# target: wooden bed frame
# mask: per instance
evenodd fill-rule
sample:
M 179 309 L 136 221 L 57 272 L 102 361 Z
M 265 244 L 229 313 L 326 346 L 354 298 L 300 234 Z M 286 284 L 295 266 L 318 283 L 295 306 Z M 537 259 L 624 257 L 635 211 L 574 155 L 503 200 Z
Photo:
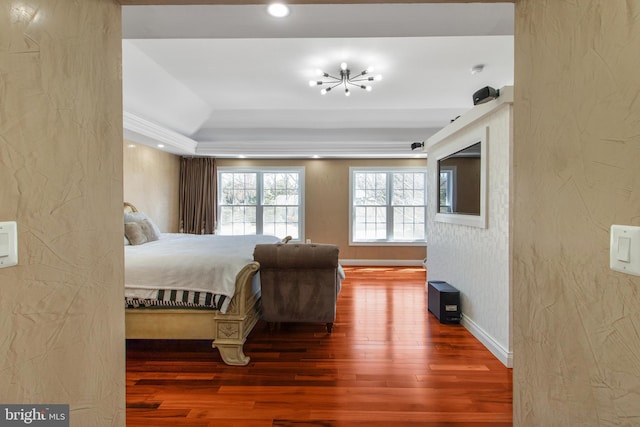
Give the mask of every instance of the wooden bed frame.
M 250 261 L 236 276 L 236 291 L 225 314 L 215 310 L 179 309 L 125 309 L 125 315 L 126 339 L 212 339 L 212 347 L 218 349 L 223 360 L 228 365 L 244 366 L 248 364 L 250 358 L 244 355 L 243 346 L 247 337 L 259 319 L 261 310 L 260 301 L 261 293 L 259 288 L 255 290 L 252 283 L 255 275 L 259 269 L 259 263 Z M 125 212 L 138 212 L 132 204 L 125 202 L 124 207 Z
M 131 339 L 212 339 L 212 347 L 218 349 L 223 360 L 228 365 L 234 365 L 243 366 L 248 364 L 250 358 L 244 355 L 243 346 L 246 338 L 257 322 L 260 316 L 260 290 L 254 293 L 252 289 L 252 280 L 259 268 L 259 263 L 251 262 L 244 267 L 236 277 L 236 291 L 225 315 L 216 310 L 160 309 L 125 309 L 126 338 Z

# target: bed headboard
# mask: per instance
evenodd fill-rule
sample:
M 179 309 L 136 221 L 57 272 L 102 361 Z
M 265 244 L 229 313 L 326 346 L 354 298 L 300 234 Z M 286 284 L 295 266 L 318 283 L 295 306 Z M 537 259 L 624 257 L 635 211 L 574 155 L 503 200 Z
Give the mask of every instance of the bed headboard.
M 124 213 L 129 213 L 138 212 L 137 208 L 132 204 L 127 202 L 124 202 Z

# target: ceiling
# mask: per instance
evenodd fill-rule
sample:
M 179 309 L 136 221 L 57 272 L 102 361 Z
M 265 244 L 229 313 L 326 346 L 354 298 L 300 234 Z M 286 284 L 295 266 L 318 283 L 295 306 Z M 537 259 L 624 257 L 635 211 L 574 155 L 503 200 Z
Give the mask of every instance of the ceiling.
M 152 146 L 177 154 L 225 157 L 412 157 L 423 154 L 410 148 L 412 142 L 423 141 L 473 106 L 472 96 L 475 91 L 486 86 L 497 88 L 513 84 L 513 3 L 415 4 L 291 5 L 291 14 L 285 18 L 273 18 L 267 14 L 265 5 L 167 6 L 123 6 L 123 83 L 124 133 L 127 140 Z M 372 65 L 384 79 L 370 83 L 374 88 L 370 93 L 355 87 L 348 98 L 339 88 L 322 96 L 318 87 L 309 87 L 308 80 L 317 80 L 316 69 L 336 75 L 343 60 L 355 74 Z M 482 73 L 471 74 L 471 67 L 484 64 Z

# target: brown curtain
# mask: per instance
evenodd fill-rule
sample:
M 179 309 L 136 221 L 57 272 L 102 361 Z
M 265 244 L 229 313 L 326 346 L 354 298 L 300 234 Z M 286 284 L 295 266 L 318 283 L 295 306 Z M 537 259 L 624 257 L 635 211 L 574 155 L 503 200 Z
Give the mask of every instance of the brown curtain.
M 214 158 L 190 158 L 182 157 L 180 164 L 179 197 L 180 232 L 194 234 L 215 234 L 217 205 L 216 188 L 216 167 Z

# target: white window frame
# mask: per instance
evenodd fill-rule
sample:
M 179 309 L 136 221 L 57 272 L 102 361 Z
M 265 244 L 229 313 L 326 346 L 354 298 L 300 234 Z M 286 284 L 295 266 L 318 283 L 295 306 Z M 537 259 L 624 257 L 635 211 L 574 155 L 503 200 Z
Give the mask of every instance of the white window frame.
M 221 200 L 222 195 L 221 186 L 222 185 L 221 174 L 228 173 L 253 173 L 257 174 L 256 221 L 256 235 L 263 234 L 263 221 L 264 195 L 264 184 L 263 175 L 266 173 L 297 173 L 299 177 L 298 186 L 299 184 L 298 211 L 298 216 L 299 238 L 291 240 L 295 242 L 301 242 L 305 240 L 304 232 L 305 228 L 304 220 L 305 218 L 305 167 L 238 167 L 226 166 L 217 168 L 217 213 L 218 223 L 217 232 L 220 232 L 221 222 L 221 211 L 222 207 Z M 277 236 L 284 238 L 285 236 Z
M 451 200 L 448 200 L 449 204 L 444 206 L 450 206 L 450 213 L 457 211 L 455 202 L 456 198 L 452 196 L 455 188 L 456 188 L 455 184 L 457 177 L 457 166 L 447 166 L 441 168 L 439 172 L 441 174 L 446 174 L 448 178 L 447 179 L 447 189 L 446 193 Z M 438 188 L 438 211 L 436 212 L 441 212 L 443 205 L 440 204 L 440 193 L 439 195 L 440 188 Z M 440 178 L 437 182 L 441 182 Z
M 427 180 L 427 169 L 415 167 L 349 167 L 349 244 L 352 246 L 426 246 L 427 206 L 427 190 L 426 186 Z M 393 221 L 388 221 L 389 218 L 393 219 L 392 188 L 390 181 L 390 177 L 393 172 L 398 173 L 423 173 L 425 182 L 424 188 L 425 194 L 424 214 L 425 228 L 425 238 L 421 240 L 393 240 L 393 238 L 388 239 L 362 240 L 354 241 L 354 234 L 355 215 L 354 206 L 354 192 L 355 181 L 354 177 L 356 173 L 387 173 L 386 181 L 387 201 L 386 207 L 387 213 L 387 236 L 393 236 Z

